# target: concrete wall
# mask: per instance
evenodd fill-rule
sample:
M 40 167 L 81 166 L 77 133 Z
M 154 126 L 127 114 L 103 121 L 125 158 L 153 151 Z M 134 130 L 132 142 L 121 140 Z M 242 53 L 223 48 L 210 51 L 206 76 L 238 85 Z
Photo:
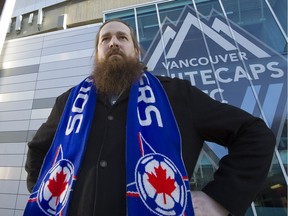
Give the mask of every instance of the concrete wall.
M 17 0 L 11 23 L 10 30 L 8 30 L 7 39 L 12 39 L 38 34 L 45 32 L 55 31 L 55 30 L 59 29 L 58 22 L 58 17 L 64 14 L 67 14 L 67 28 L 100 22 L 102 21 L 103 11 L 134 5 L 146 3 L 152 1 L 142 0 L 127 0 L 123 1 L 101 0 L 58 0 L 50 1 L 38 0 L 39 4 L 33 4 L 36 0 L 22 1 L 24 0 Z M 43 14 L 43 21 L 41 25 L 37 25 L 37 21 L 39 14 L 38 8 L 42 8 Z M 15 27 L 16 25 L 16 20 L 22 15 L 21 30 L 16 31 Z M 29 18 L 30 14 L 33 14 L 33 23 L 28 23 Z M 54 1 L 54 4 L 50 3 Z

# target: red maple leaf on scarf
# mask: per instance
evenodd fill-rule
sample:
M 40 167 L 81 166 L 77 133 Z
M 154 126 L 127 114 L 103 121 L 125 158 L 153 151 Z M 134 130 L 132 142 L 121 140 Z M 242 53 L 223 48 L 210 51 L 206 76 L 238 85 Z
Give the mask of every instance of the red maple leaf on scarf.
M 176 189 L 175 182 L 175 180 L 170 178 L 169 176 L 167 179 L 166 174 L 166 169 L 163 169 L 160 164 L 157 169 L 155 166 L 154 168 L 156 175 L 153 173 L 147 173 L 148 175 L 148 180 L 151 185 L 155 188 L 157 194 L 159 194 L 163 193 L 164 204 L 166 204 L 166 194 L 170 196 L 171 196 L 172 192 Z
M 65 191 L 66 187 L 68 183 L 68 182 L 65 181 L 66 175 L 66 173 L 65 175 L 62 169 L 60 173 L 56 173 L 56 180 L 53 176 L 53 179 L 49 179 L 48 188 L 52 194 L 52 197 L 58 197 L 56 198 L 56 202 L 55 204 L 57 205 L 61 194 Z

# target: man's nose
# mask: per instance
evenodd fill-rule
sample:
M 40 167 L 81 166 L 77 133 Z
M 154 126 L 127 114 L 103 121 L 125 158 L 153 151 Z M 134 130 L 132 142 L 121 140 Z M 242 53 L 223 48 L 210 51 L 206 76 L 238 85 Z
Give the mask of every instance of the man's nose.
M 113 38 L 112 38 L 109 45 L 110 48 L 114 48 L 117 47 L 118 49 L 119 45 L 117 39 Z

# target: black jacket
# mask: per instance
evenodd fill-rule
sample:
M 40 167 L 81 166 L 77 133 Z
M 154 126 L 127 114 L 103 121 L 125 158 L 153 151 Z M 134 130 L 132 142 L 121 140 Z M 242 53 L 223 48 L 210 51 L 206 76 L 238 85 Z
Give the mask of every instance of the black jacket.
M 219 167 L 214 176 L 214 180 L 208 183 L 202 190 L 221 204 L 232 213 L 236 215 L 243 215 L 261 188 L 267 175 L 272 158 L 275 142 L 275 138 L 271 131 L 262 120 L 232 106 L 215 101 L 198 89 L 191 86 L 189 82 L 177 79 L 158 77 L 162 84 L 167 94 L 179 127 L 182 139 L 182 152 L 189 179 L 191 177 L 204 141 L 211 141 L 229 148 L 229 153 L 220 160 Z M 71 202 L 69 216 L 79 216 L 126 215 L 125 153 L 125 130 L 129 92 L 125 91 L 112 107 L 107 98 L 100 94 L 98 95 L 89 138 L 86 151 Z M 37 132 L 32 141 L 28 143 L 29 149 L 25 168 L 28 173 L 27 184 L 30 192 L 36 182 L 44 157 L 50 146 L 70 91 L 68 91 L 58 97 L 47 122 L 43 124 Z

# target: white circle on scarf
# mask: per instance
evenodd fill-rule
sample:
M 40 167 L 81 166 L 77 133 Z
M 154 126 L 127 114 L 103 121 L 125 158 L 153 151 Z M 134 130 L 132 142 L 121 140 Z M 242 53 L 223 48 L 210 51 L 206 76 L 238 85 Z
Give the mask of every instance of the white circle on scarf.
M 161 154 L 154 153 L 152 154 L 148 154 L 143 157 L 138 161 L 135 172 L 136 186 L 142 200 L 147 208 L 153 212 L 158 215 L 182 215 L 185 209 L 187 200 L 187 192 L 183 178 L 181 174 L 173 162 L 167 157 Z

